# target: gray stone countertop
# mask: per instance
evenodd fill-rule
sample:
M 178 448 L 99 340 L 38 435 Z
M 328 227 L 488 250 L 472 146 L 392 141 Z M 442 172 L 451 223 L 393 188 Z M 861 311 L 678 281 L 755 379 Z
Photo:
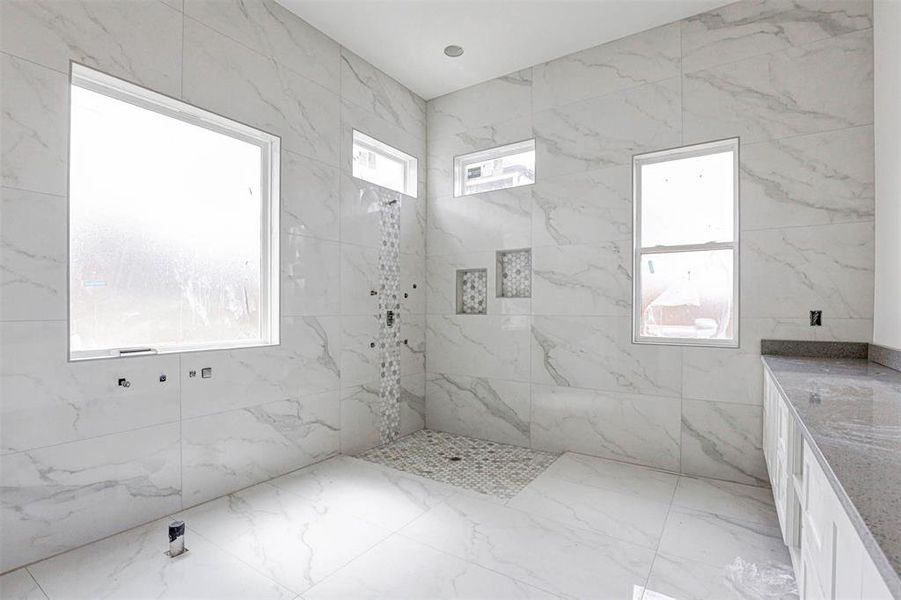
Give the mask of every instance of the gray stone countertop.
M 762 356 L 763 363 L 782 393 L 800 425 L 803 434 L 893 595 L 901 599 L 901 372 L 861 359 L 842 359 L 772 356 Z

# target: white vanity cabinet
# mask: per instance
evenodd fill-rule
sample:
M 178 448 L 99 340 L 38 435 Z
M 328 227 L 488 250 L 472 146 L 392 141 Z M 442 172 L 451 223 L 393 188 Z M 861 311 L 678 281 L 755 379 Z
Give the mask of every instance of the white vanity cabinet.
M 799 425 L 769 373 L 765 371 L 764 394 L 764 452 L 784 541 L 789 547 L 801 598 L 812 600 L 889 600 L 893 598 L 814 453 L 802 437 Z

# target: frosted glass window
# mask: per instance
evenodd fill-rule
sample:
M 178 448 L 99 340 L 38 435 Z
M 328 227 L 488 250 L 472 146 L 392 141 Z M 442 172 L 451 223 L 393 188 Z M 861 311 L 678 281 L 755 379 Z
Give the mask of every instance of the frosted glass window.
M 358 131 L 353 130 L 353 160 L 352 164 L 353 176 L 379 186 L 399 192 L 412 197 L 417 197 L 418 176 L 417 174 L 418 162 L 416 158 Z
M 708 345 L 734 347 L 738 345 L 738 139 L 732 139 L 636 156 L 633 164 L 635 216 L 634 338 L 636 342 Z
M 74 64 L 71 85 L 69 250 L 70 352 L 73 359 L 278 344 L 278 138 L 266 133 Z
M 455 157 L 455 197 L 533 184 L 535 180 L 535 145 L 534 139 Z

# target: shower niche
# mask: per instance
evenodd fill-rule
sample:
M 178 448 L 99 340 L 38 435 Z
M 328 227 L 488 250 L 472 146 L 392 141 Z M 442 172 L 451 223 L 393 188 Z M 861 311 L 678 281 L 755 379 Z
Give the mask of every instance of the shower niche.
M 464 269 L 456 271 L 456 314 L 487 314 L 487 296 L 488 284 L 487 269 Z
M 531 249 L 504 250 L 496 252 L 496 297 L 501 298 L 531 298 Z

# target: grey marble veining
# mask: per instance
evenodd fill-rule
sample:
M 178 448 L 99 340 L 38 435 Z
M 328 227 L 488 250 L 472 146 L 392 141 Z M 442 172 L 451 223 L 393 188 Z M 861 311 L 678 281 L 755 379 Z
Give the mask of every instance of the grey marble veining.
M 801 427 L 803 434 L 874 561 L 893 593 L 901 595 L 901 527 L 898 522 L 901 511 L 901 373 L 867 360 L 764 356 L 763 361 Z

